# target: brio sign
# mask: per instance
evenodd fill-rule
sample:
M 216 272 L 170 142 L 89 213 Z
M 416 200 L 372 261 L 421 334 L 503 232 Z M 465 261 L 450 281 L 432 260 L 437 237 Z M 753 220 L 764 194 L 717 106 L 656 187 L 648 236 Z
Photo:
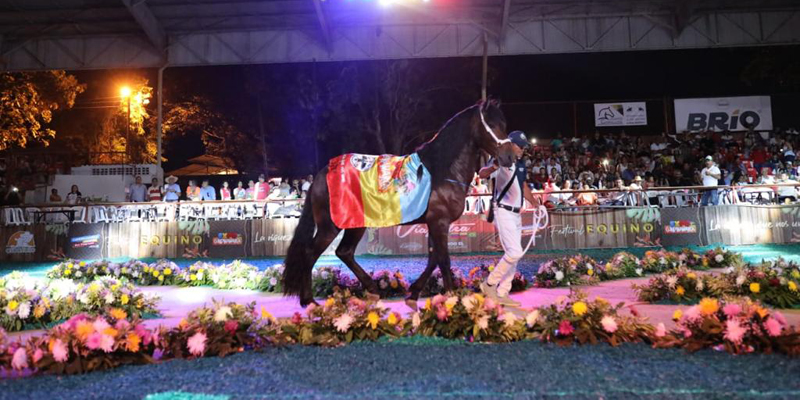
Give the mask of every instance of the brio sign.
M 770 97 L 765 96 L 752 96 L 748 97 L 717 98 L 697 99 L 687 99 L 675 100 L 675 119 L 677 132 L 694 131 L 704 131 L 708 130 L 721 131 L 771 130 L 773 128 Z

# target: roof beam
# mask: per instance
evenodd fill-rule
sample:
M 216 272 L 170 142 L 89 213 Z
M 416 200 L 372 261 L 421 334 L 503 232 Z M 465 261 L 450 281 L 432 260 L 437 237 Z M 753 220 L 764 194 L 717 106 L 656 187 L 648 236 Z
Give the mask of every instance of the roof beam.
M 122 2 L 142 29 L 150 41 L 159 52 L 164 52 L 167 46 L 167 36 L 165 31 L 155 16 L 145 2 L 145 0 L 122 0 Z
M 317 16 L 323 36 L 326 48 L 330 52 L 332 48 L 332 39 L 329 26 L 328 21 L 322 8 L 320 0 L 313 0 Z

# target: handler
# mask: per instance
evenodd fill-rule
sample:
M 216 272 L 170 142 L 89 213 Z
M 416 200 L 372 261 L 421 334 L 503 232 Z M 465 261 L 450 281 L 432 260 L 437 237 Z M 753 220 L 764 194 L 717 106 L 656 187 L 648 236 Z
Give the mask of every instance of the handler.
M 494 178 L 494 189 L 492 201 L 492 205 L 494 212 L 494 221 L 504 252 L 503 256 L 488 277 L 486 281 L 481 284 L 481 291 L 488 297 L 506 306 L 519 307 L 520 303 L 508 297 L 516 271 L 517 262 L 524 256 L 521 241 L 522 232 L 521 215 L 525 199 L 532 204 L 537 204 L 529 187 L 526 183 L 527 172 L 525 164 L 521 159 L 524 149 L 530 146 L 524 133 L 520 131 L 514 131 L 509 134 L 509 138 L 513 144 L 513 149 L 516 160 L 512 167 L 500 167 L 496 159 L 490 160 L 489 164 L 478 172 L 481 179 Z

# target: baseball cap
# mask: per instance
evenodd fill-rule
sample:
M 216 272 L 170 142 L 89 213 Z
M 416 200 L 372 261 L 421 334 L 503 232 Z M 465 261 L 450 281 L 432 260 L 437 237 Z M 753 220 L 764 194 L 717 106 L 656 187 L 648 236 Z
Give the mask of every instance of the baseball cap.
M 713 160 L 712 156 L 708 155 L 710 156 L 706 156 L 705 159 L 707 161 L 713 161 Z
M 526 148 L 530 145 L 526 136 L 524 132 L 516 130 L 510 133 L 508 137 L 511 141 L 513 143 L 522 148 Z

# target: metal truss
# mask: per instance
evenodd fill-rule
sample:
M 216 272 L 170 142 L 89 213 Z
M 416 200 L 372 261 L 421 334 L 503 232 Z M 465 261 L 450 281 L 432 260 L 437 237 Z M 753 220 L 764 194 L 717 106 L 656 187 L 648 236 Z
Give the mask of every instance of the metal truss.
M 472 6 L 442 12 L 422 8 L 406 10 L 390 16 L 377 14 L 369 15 L 331 5 L 335 0 L 296 0 L 264 3 L 232 2 L 227 6 L 215 0 L 200 1 L 206 6 L 182 17 L 180 0 L 122 0 L 118 7 L 104 13 L 94 9 L 64 9 L 54 18 L 27 11 L 20 13 L 21 28 L 0 31 L 0 69 L 9 70 L 132 68 L 301 62 L 480 56 L 483 50 L 483 34 L 489 35 L 489 55 L 557 54 L 562 53 L 705 48 L 796 44 L 800 41 L 800 4 L 773 1 L 771 7 L 763 7 L 770 1 L 759 1 L 760 7 L 750 7 L 746 1 L 690 2 L 684 0 L 631 2 L 606 0 L 586 1 L 476 0 Z M 284 3 L 283 14 L 266 5 Z M 12 17 L 0 7 L 0 22 Z M 105 21 L 97 16 L 106 14 L 111 21 Z

